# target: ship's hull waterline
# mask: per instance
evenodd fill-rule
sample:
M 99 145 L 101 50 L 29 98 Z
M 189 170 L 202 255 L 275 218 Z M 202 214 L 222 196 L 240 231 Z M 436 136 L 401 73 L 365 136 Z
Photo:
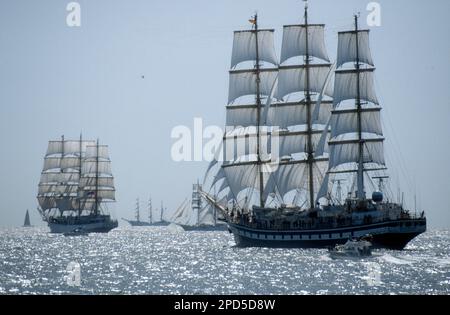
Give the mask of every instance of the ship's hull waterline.
M 401 220 L 401 219 L 372 224 L 360 225 L 329 229 L 291 230 L 285 230 L 255 229 L 242 225 L 232 223 L 228 222 L 229 232 L 233 234 L 237 246 L 244 247 L 284 247 L 307 248 L 317 248 L 331 246 L 344 243 L 351 237 L 361 237 L 369 234 L 373 236 L 373 247 L 377 247 L 402 250 L 413 238 L 426 231 L 426 219 L 417 219 Z
M 218 224 L 216 225 L 203 225 L 195 226 L 183 225 L 179 225 L 186 231 L 226 231 L 228 228 L 226 224 Z
M 118 223 L 116 220 L 112 220 L 109 216 L 104 216 L 102 217 L 94 218 L 82 220 L 81 222 L 72 222 L 68 221 L 64 222 L 49 222 L 48 224 L 51 233 L 71 233 L 75 231 L 79 231 L 85 233 L 107 233 L 113 229 L 118 227 Z
M 153 222 L 151 223 L 149 222 L 132 220 L 122 219 L 134 227 L 135 226 L 141 227 L 143 226 L 147 227 L 148 226 L 167 226 L 171 223 L 170 222 L 164 221 Z

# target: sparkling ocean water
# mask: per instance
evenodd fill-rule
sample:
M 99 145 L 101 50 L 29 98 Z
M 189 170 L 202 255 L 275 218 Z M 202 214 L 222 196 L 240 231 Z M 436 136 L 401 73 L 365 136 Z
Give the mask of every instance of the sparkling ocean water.
M 46 228 L 28 228 L 0 229 L 0 294 L 450 294 L 450 230 L 430 230 L 413 240 L 404 251 L 374 250 L 374 257 L 362 259 L 342 259 L 334 260 L 329 257 L 326 249 L 294 249 L 236 248 L 232 235 L 225 231 L 209 232 L 179 232 L 163 227 L 151 227 L 119 228 L 107 234 L 94 234 L 68 237 L 48 233 Z M 67 267 L 70 262 L 80 263 L 81 286 L 70 286 L 65 278 L 68 274 Z

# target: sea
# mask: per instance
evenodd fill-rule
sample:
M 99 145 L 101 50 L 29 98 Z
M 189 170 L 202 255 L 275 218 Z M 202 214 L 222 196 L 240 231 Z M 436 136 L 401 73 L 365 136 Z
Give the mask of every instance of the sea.
M 188 232 L 166 227 L 120 227 L 106 234 L 92 234 L 81 236 L 67 236 L 49 233 L 47 227 L 5 228 L 0 230 L 0 294 L 220 294 L 366 294 L 450 294 L 450 230 L 431 230 L 417 237 L 402 251 L 375 249 L 372 257 L 361 259 L 332 259 L 326 249 L 298 249 L 242 248 L 236 247 L 232 235 L 225 231 L 194 231 Z

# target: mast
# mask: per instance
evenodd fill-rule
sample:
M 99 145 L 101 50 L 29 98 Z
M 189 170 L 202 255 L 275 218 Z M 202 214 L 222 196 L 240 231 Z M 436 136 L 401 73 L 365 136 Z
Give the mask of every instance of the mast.
M 257 117 L 256 121 L 257 123 L 257 147 L 256 151 L 257 157 L 257 163 L 259 183 L 259 187 L 260 207 L 264 207 L 264 202 L 263 193 L 264 189 L 263 185 L 263 181 L 262 164 L 260 152 L 260 130 L 261 106 L 260 83 L 260 63 L 259 58 L 258 35 L 258 28 L 257 13 L 255 13 L 254 20 L 255 43 L 256 49 L 256 62 L 255 66 L 256 76 L 256 95 Z
M 80 133 L 80 137 L 79 152 L 79 156 L 80 174 L 80 178 L 81 178 L 82 160 L 82 133 Z M 81 188 L 79 184 L 78 186 L 78 216 L 81 216 L 81 211 L 82 213 L 81 206 Z
M 217 199 L 216 191 L 216 187 L 214 185 L 214 197 L 213 210 L 214 226 L 218 225 L 217 224 L 217 209 L 216 205 Z
M 359 146 L 357 180 L 357 198 L 361 199 L 365 199 L 364 184 L 364 170 L 363 157 L 364 141 L 362 137 L 361 114 L 361 107 L 360 84 L 360 73 L 359 54 L 358 31 L 358 16 L 355 14 L 354 18 L 355 22 L 355 31 L 356 63 L 356 72 L 357 82 L 356 86 L 357 90 L 357 96 L 356 100 L 357 114 L 358 136 Z
M 161 201 L 160 217 L 160 219 L 161 223 L 163 221 L 162 217 L 163 219 L 163 212 L 164 210 L 163 205 L 163 201 Z
M 288 25 L 283 25 L 283 36 L 280 60 L 278 68 L 278 82 L 275 98 L 283 102 L 274 104 L 271 117 L 268 117 L 268 125 L 275 126 L 279 130 L 280 144 L 279 148 L 281 156 L 288 157 L 280 162 L 276 171 L 271 173 L 271 177 L 267 182 L 269 186 L 267 190 L 273 192 L 283 204 L 286 193 L 300 189 L 305 195 L 301 194 L 302 203 L 300 207 L 308 209 L 314 208 L 317 180 L 325 170 L 328 159 L 318 148 L 329 136 L 327 124 L 331 114 L 332 100 L 332 92 L 329 84 L 332 65 L 327 54 L 324 36 L 325 24 L 310 24 L 308 10 L 308 4 L 305 0 L 304 12 L 300 24 Z M 289 59 L 299 57 L 298 61 L 288 63 Z M 300 193 L 292 200 L 296 205 Z M 289 102 L 288 96 L 297 99 Z
M 135 215 L 136 221 L 140 222 L 139 204 L 139 198 L 137 198 L 136 201 L 136 208 L 135 212 L 136 211 Z
M 231 61 L 231 68 L 229 72 L 229 82 L 226 125 L 230 127 L 224 134 L 224 151 L 226 163 L 221 164 L 225 177 L 231 181 L 230 189 L 235 197 L 244 190 L 251 188 L 250 195 L 259 191 L 259 198 L 255 202 L 256 206 L 263 207 L 264 203 L 265 178 L 263 172 L 264 163 L 263 159 L 265 140 L 265 135 L 262 128 L 265 124 L 264 119 L 264 107 L 262 96 L 272 97 L 278 72 L 278 67 L 267 68 L 262 65 L 262 61 L 278 66 L 278 61 L 273 44 L 274 34 L 274 29 L 260 29 L 257 20 L 257 13 L 249 21 L 253 26 L 246 30 L 234 31 Z M 254 95 L 251 104 L 245 104 L 240 97 Z M 234 69 L 237 65 L 251 60 L 251 65 L 243 67 L 243 69 Z M 240 210 L 250 210 L 246 203 Z
M 63 160 L 64 154 L 64 143 L 65 139 L 63 134 L 61 137 L 61 161 Z M 63 213 L 63 209 L 62 211 L 59 207 L 58 210 L 62 217 Z M 64 169 L 62 167 L 60 168 L 61 174 L 64 173 Z M 61 198 L 62 200 L 62 196 L 58 196 Z
M 96 164 L 95 183 L 95 202 L 94 215 L 97 216 L 98 214 L 98 187 L 99 169 L 99 141 L 97 138 L 96 149 Z
M 312 209 L 314 206 L 314 186 L 313 175 L 314 158 L 313 154 L 312 133 L 311 105 L 310 84 L 310 58 L 309 51 L 308 18 L 308 5 L 305 1 L 304 17 L 305 21 L 305 39 L 306 53 L 304 58 L 305 62 L 305 69 L 306 87 L 305 96 L 307 115 L 307 161 L 309 177 L 309 194 L 310 208 Z
M 200 223 L 200 214 L 201 202 L 199 192 L 199 180 L 197 179 L 196 193 L 197 203 L 198 204 L 197 211 L 197 227 Z
M 355 198 L 362 200 L 366 198 L 364 187 L 364 172 L 387 170 L 383 152 L 383 134 L 380 114 L 381 108 L 374 89 L 374 74 L 375 69 L 369 46 L 369 30 L 360 30 L 358 26 L 358 15 L 354 15 L 354 30 L 338 32 L 338 51 L 336 65 L 331 126 L 331 135 L 328 144 L 330 148 L 330 160 L 327 174 L 334 176 L 341 173 L 356 173 L 356 189 Z M 321 188 L 319 197 L 325 197 L 328 189 L 325 180 Z M 354 101 L 352 108 L 348 108 L 350 99 Z M 353 67 L 344 67 L 344 65 L 351 62 Z
M 148 204 L 149 210 L 149 223 L 153 223 L 152 220 L 152 201 L 150 196 Z

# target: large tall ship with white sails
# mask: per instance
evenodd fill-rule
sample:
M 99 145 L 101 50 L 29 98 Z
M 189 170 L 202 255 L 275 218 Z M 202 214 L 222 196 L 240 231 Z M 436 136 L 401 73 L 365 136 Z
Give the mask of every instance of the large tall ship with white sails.
M 108 213 L 107 204 L 115 201 L 115 189 L 108 149 L 108 145 L 100 145 L 98 141 L 90 140 L 85 140 L 80 136 L 80 140 L 66 140 L 63 135 L 61 140 L 49 141 L 48 148 L 44 160 L 44 164 L 40 179 L 37 198 L 39 203 L 39 211 L 44 221 L 48 223 L 51 233 L 75 233 L 108 232 L 118 226 L 118 222 Z
M 354 20 L 354 29 L 338 33 L 337 62 L 331 62 L 324 44 L 324 24 L 309 24 L 307 3 L 302 24 L 284 26 L 280 60 L 278 61 L 274 47 L 274 29 L 259 29 L 257 14 L 250 21 L 252 29 L 234 32 L 226 121 L 227 129 L 223 138 L 223 161 L 217 177 L 224 182 L 222 194 L 228 196 L 226 206 L 218 205 L 226 217 L 229 229 L 239 246 L 318 247 L 342 243 L 352 237 L 372 235 L 374 246 L 403 249 L 409 241 L 426 230 L 426 219 L 423 212 L 415 216 L 400 203 L 387 196 L 384 186 L 388 175 L 383 150 L 383 135 L 380 117 L 381 107 L 374 91 L 374 67 L 369 44 L 369 31 L 359 28 L 357 15 Z

